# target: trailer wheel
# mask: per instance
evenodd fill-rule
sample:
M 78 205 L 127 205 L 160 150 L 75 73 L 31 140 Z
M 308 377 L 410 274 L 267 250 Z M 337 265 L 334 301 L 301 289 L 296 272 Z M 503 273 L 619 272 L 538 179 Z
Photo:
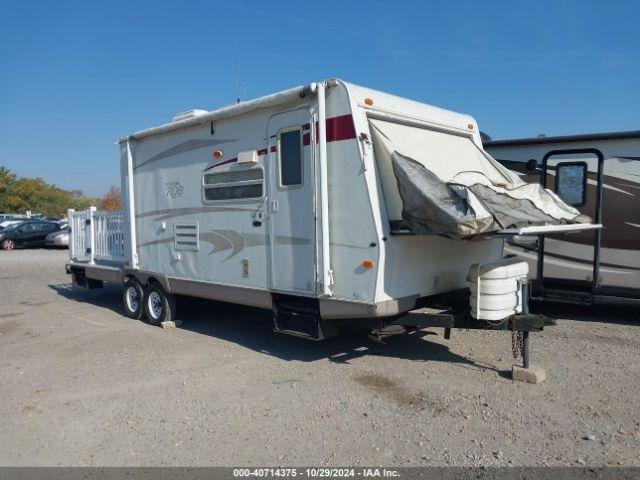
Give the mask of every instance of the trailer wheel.
M 158 284 L 153 283 L 148 286 L 145 297 L 144 308 L 147 318 L 151 324 L 159 324 L 165 321 L 172 321 L 175 316 L 176 306 L 175 297 L 171 294 L 169 294 Z
M 122 299 L 126 317 L 138 320 L 142 318 L 144 314 L 144 291 L 142 285 L 134 278 L 127 278 L 124 284 Z

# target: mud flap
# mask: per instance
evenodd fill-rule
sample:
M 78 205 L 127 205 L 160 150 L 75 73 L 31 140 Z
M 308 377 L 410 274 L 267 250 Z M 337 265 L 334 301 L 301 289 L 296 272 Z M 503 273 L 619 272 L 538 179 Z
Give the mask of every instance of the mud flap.
M 84 270 L 72 269 L 70 273 L 72 277 L 72 289 L 81 289 L 90 290 L 94 289 L 103 288 L 104 284 L 103 282 L 98 280 L 87 278 Z

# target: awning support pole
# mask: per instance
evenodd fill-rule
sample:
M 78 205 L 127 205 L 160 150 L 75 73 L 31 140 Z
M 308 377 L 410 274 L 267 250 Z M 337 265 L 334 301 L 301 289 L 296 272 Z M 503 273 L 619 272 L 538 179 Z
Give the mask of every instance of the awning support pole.
M 136 238 L 135 204 L 134 187 L 134 181 L 133 162 L 130 142 L 132 140 L 128 139 L 126 143 L 127 163 L 127 214 L 129 226 L 129 245 L 131 256 L 131 268 L 138 268 L 138 260 Z
M 324 295 L 332 295 L 331 287 L 332 283 L 332 276 L 330 258 L 330 245 L 329 216 L 328 181 L 326 141 L 326 116 L 325 93 L 325 82 L 323 81 L 318 83 L 317 87 L 318 109 L 318 153 L 320 180 L 321 229 L 322 277 L 322 289 Z

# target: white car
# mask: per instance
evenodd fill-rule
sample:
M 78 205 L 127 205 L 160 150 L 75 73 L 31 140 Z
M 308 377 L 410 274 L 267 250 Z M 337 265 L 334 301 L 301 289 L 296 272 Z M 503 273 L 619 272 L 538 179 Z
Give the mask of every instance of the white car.
M 14 219 L 10 220 L 7 220 L 0 222 L 0 229 L 3 229 L 11 225 L 12 225 L 24 222 L 26 220 L 22 219 Z

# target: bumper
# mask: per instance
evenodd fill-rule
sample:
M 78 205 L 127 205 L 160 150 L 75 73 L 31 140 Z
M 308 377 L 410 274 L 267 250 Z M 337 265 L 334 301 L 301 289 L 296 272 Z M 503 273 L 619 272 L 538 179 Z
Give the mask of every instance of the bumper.
M 68 247 L 69 244 L 68 239 L 64 239 L 59 237 L 55 237 L 52 239 L 47 238 L 45 241 L 45 245 L 47 246 L 64 247 Z

